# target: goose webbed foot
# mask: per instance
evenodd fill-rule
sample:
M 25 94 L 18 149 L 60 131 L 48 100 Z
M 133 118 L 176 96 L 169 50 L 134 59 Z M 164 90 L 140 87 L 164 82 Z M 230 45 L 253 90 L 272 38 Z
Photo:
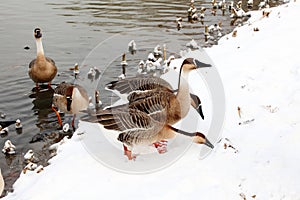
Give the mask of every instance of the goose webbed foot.
M 167 147 L 168 141 L 166 140 L 161 140 L 161 141 L 153 143 L 153 145 L 157 150 L 159 154 L 166 153 L 167 151 Z
M 123 145 L 124 151 L 124 155 L 126 155 L 129 161 L 130 160 L 135 160 L 136 159 L 136 155 L 133 155 L 131 150 L 129 150 L 127 146 Z

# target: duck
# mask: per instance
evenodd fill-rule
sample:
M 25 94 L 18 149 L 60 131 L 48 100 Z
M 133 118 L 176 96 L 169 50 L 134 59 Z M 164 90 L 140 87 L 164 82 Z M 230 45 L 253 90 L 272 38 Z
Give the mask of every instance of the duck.
M 34 35 L 36 42 L 37 53 L 37 57 L 33 60 L 30 62 L 29 67 L 28 73 L 31 79 L 36 83 L 37 88 L 39 83 L 48 83 L 48 87 L 51 87 L 51 82 L 55 77 L 57 73 L 57 68 L 55 64 L 54 60 L 48 57 L 45 57 L 42 42 L 42 33 L 40 28 L 36 28 L 35 30 L 34 28 Z
M 247 3 L 247 5 L 248 9 L 252 9 L 253 7 L 253 0 L 248 0 Z
M 79 70 L 79 66 L 78 63 L 75 63 L 74 67 L 74 71 L 73 71 L 75 79 L 77 78 L 80 72 Z
M 22 127 L 21 120 L 19 119 L 18 118 L 15 122 L 15 128 L 16 130 L 21 129 L 22 129 L 23 125 Z
M 137 47 L 135 46 L 137 46 L 134 40 L 131 40 L 128 44 L 128 51 L 133 55 L 136 53 L 137 49 Z
M 154 47 L 153 54 L 156 59 L 157 59 L 163 56 L 163 52 L 161 51 L 161 47 L 162 46 L 158 45 Z
M 29 162 L 22 171 L 24 175 L 25 173 L 26 175 L 26 173 L 28 170 L 33 171 L 38 167 L 38 165 L 34 163 L 30 162 Z
M 85 89 L 81 86 L 77 84 L 62 82 L 54 89 L 54 93 L 52 101 L 53 105 L 52 104 L 52 109 L 56 114 L 59 123 L 62 128 L 62 121 L 60 117 L 60 115 L 56 108 L 60 111 L 69 114 L 73 114 L 72 127 L 75 128 L 74 124 L 76 116 L 79 112 L 87 109 L 89 104 L 89 98 Z
M 24 156 L 24 159 L 26 163 L 35 162 L 37 162 L 38 161 L 36 157 L 34 155 L 34 151 L 30 149 L 29 149 Z
M 8 127 L 3 128 L 0 124 L 0 135 L 7 135 L 9 131 Z
M 5 144 L 4 142 L 4 148 L 3 146 L 2 152 L 7 155 L 12 155 L 16 153 L 15 151 L 16 147 L 15 144 L 14 146 L 10 140 L 6 140 Z
M 137 75 L 142 75 L 146 74 L 145 63 L 142 59 L 139 63 L 137 73 Z
M 109 130 L 113 130 L 118 132 L 117 140 L 123 144 L 124 154 L 127 156 L 128 160 L 135 160 L 136 156 L 132 154 L 132 150 L 135 146 L 140 145 L 153 145 L 156 147 L 160 147 L 156 144 L 167 139 L 174 138 L 178 133 L 186 136 L 192 138 L 193 142 L 199 144 L 203 144 L 211 148 L 215 148 L 212 144 L 205 136 L 205 135 L 199 132 L 190 133 L 173 127 L 165 122 L 155 119 L 150 115 L 137 109 L 112 108 L 114 109 L 102 110 L 94 114 L 97 116 L 96 122 L 97 122 L 103 125 L 105 129 Z M 167 116 L 162 116 L 160 117 L 164 118 Z M 92 117 L 93 121 L 94 123 L 94 117 Z
M 193 49 L 199 49 L 199 44 L 198 46 L 197 42 L 193 39 L 187 43 L 186 46 L 187 47 Z

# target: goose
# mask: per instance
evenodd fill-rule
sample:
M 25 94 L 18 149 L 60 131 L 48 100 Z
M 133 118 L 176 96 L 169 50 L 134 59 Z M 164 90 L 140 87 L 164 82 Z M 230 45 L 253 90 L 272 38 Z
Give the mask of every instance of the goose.
M 193 58 L 186 58 L 181 65 L 178 84 L 178 91 L 176 95 L 169 88 L 156 87 L 158 84 L 150 83 L 150 87 L 143 84 L 139 83 L 141 88 L 145 87 L 149 88 L 155 86 L 154 90 L 138 91 L 131 92 L 128 98 L 129 103 L 101 110 L 95 114 L 97 118 L 96 122 L 98 122 L 104 126 L 104 128 L 111 130 L 121 131 L 117 139 L 122 142 L 124 147 L 124 152 L 129 160 L 133 159 L 130 148 L 136 145 L 158 143 L 160 141 L 174 137 L 177 132 L 186 135 L 193 137 L 194 142 L 207 145 L 213 148 L 213 146 L 209 141 L 207 142 L 204 135 L 197 132 L 193 134 L 176 129 L 171 126 L 186 116 L 189 110 L 191 102 L 188 84 L 186 81 L 190 72 L 196 68 L 205 67 L 210 67 L 211 65 L 203 63 Z M 81 119 L 93 122 L 95 122 L 95 118 L 87 117 Z M 166 82 L 161 81 L 163 85 Z M 163 79 L 155 79 L 158 81 Z
M 149 110 L 149 103 L 157 102 L 158 106 L 163 108 L 167 114 L 168 123 L 173 124 L 180 120 L 182 118 L 186 116 L 189 110 L 190 104 L 194 105 L 201 117 L 204 118 L 202 111 L 201 102 L 199 98 L 191 97 L 189 90 L 189 86 L 186 81 L 190 72 L 198 67 L 209 67 L 212 65 L 203 63 L 195 59 L 191 58 L 186 58 L 183 62 L 181 66 L 179 75 L 178 88 L 177 90 L 173 90 L 170 84 L 164 80 L 160 78 L 153 77 L 149 77 L 144 79 L 134 78 L 129 79 L 126 81 L 114 81 L 107 84 L 106 87 L 107 90 L 111 90 L 124 99 L 128 100 L 130 104 L 125 104 L 118 107 L 127 107 L 141 110 L 148 113 L 159 113 L 159 110 Z M 174 92 L 178 92 L 175 96 Z
M 34 35 L 36 42 L 37 51 L 37 55 L 36 59 L 32 60 L 29 65 L 29 69 L 28 73 L 31 79 L 36 83 L 36 87 L 38 87 L 38 83 L 48 83 L 48 87 L 50 87 L 51 83 L 52 79 L 53 80 L 57 73 L 57 67 L 55 66 L 55 62 L 50 58 L 49 57 L 45 57 L 42 42 L 42 36 L 41 29 L 37 27 L 34 31 Z
M 53 102 L 52 110 L 56 113 L 57 118 L 60 125 L 62 128 L 62 120 L 61 120 L 59 112 L 57 111 L 55 107 L 56 107 L 61 111 L 65 113 L 72 114 L 73 114 L 72 127 L 75 128 L 74 124 L 76 115 L 77 114 L 81 111 L 87 109 L 89 104 L 89 98 L 84 88 L 79 85 L 70 83 L 62 82 L 54 89 Z
M 87 121 L 93 122 L 97 122 L 103 125 L 105 129 L 109 130 L 113 130 L 118 132 L 117 140 L 123 143 L 124 154 L 127 156 L 128 160 L 131 160 L 136 158 L 131 151 L 136 145 L 149 145 L 156 144 L 160 141 L 164 141 L 166 139 L 174 138 L 176 135 L 178 133 L 186 136 L 192 138 L 193 142 L 200 144 L 203 144 L 211 148 L 214 148 L 210 141 L 205 137 L 205 135 L 199 132 L 191 133 L 180 130 L 173 127 L 165 123 L 163 118 L 167 117 L 162 115 L 160 121 L 156 120 L 146 113 L 136 109 L 112 108 L 113 109 L 103 110 L 94 114 L 98 119 L 95 121 L 94 118 L 88 118 Z
M 143 78 L 139 77 L 134 77 L 123 80 L 113 81 L 107 84 L 106 85 L 105 89 L 111 91 L 121 98 L 123 101 L 127 101 L 131 102 L 132 101 L 140 96 L 149 94 L 152 95 L 152 93 L 156 93 L 157 91 L 161 93 L 166 92 L 168 93 L 173 92 L 173 93 L 178 92 L 178 89 L 174 90 L 170 84 L 166 81 L 165 80 L 158 77 L 147 77 Z M 199 97 L 197 95 L 191 94 L 190 95 L 190 99 L 191 97 L 190 103 L 199 114 L 204 121 L 204 115 L 202 109 L 201 101 Z M 144 92 L 149 92 L 147 93 L 142 93 Z M 157 95 L 159 94 L 155 94 L 153 95 Z

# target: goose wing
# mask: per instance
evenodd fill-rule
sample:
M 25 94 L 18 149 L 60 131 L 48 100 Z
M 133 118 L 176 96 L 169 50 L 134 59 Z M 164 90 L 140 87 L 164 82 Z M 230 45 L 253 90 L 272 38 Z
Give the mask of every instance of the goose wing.
M 156 77 L 143 77 L 145 78 L 139 77 L 131 77 L 133 78 L 128 78 L 120 80 L 109 82 L 111 83 L 106 84 L 106 89 L 109 90 L 115 90 L 121 93 L 122 94 L 127 94 L 133 91 L 143 91 L 152 90 L 158 88 L 165 88 L 171 90 L 172 90 L 172 86 L 166 81 L 160 78 Z
M 60 95 L 66 96 L 69 92 L 71 95 L 72 90 L 75 85 L 71 83 L 61 82 L 63 83 L 61 83 L 54 89 L 54 93 Z
M 95 120 L 99 123 L 103 125 L 105 129 L 119 131 L 120 133 L 118 137 L 118 140 L 129 145 L 147 143 L 151 143 L 156 136 L 163 127 L 163 123 L 158 122 L 145 113 L 138 110 L 132 109 L 118 109 L 102 110 L 95 113 Z
M 139 92 L 135 93 L 135 92 L 131 94 L 130 100 L 128 104 L 125 104 L 113 107 L 107 108 L 107 110 L 111 110 L 115 109 L 126 110 L 131 109 L 140 111 L 146 114 L 152 118 L 157 121 L 162 122 L 166 121 L 167 113 L 167 112 L 170 107 L 171 98 L 176 96 L 171 92 L 165 91 L 157 91 L 153 90 L 155 91 L 150 91 L 141 93 Z

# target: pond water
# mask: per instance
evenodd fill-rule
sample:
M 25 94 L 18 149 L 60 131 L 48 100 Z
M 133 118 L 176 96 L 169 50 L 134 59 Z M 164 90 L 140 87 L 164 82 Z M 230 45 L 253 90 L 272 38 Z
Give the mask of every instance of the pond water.
M 12 120 L 21 119 L 23 126 L 22 133 L 17 132 L 12 125 L 8 134 L 0 136 L 0 147 L 2 148 L 7 139 L 11 140 L 17 147 L 15 155 L 7 156 L 0 154 L 0 166 L 6 183 L 4 195 L 7 191 L 13 191 L 12 185 L 18 177 L 25 164 L 23 156 L 30 148 L 34 151 L 39 164 L 46 165 L 51 153 L 48 149 L 49 145 L 60 140 L 64 136 L 59 129 L 55 115 L 50 108 L 53 91 L 46 89 L 38 92 L 32 91 L 35 85 L 28 75 L 28 65 L 36 54 L 35 42 L 33 36 L 33 28 L 40 27 L 43 33 L 43 43 L 46 56 L 55 60 L 59 73 L 52 83 L 56 84 L 65 81 L 70 82 L 74 81 L 73 72 L 69 70 L 76 63 L 81 64 L 92 49 L 98 44 L 112 35 L 133 30 L 137 28 L 148 28 L 163 32 L 167 29 L 177 31 L 175 19 L 180 16 L 186 18 L 189 3 L 185 0 L 173 1 L 167 0 L 163 1 L 154 0 L 150 1 L 146 0 L 99 1 L 93 0 L 57 0 L 49 1 L 29 0 L 25 1 L 19 0 L 1 1 L 0 6 L 0 53 L 1 57 L 0 88 L 0 112 L 6 113 L 6 118 L 1 120 Z M 208 10 L 203 24 L 199 22 L 195 23 L 189 23 L 184 18 L 183 27 L 178 33 L 195 39 L 202 46 L 206 46 L 203 33 L 205 24 L 210 25 L 222 21 L 223 27 L 223 34 L 230 32 L 234 27 L 230 25 L 230 19 L 228 10 L 224 17 L 219 10 L 216 16 L 212 16 Z M 121 70 L 111 70 L 106 73 L 107 79 L 117 77 L 121 72 Z M 196 1 L 195 5 L 199 8 L 202 6 L 211 7 L 210 1 Z M 102 95 L 104 103 L 108 103 L 108 92 Z M 71 121 L 72 116 L 65 115 L 63 121 Z M 177 37 L 184 42 L 188 42 L 187 37 Z M 118 43 L 111 42 L 112 47 Z M 26 51 L 25 47 L 30 47 Z

